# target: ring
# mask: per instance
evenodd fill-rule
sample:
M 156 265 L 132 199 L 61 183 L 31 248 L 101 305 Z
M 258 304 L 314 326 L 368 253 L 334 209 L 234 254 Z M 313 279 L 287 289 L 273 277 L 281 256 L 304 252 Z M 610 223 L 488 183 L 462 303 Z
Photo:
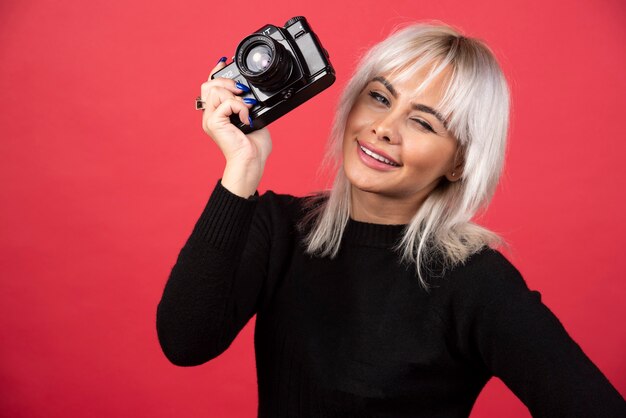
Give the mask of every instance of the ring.
M 198 110 L 205 110 L 205 106 L 204 108 L 205 103 L 199 95 L 195 100 L 195 109 Z

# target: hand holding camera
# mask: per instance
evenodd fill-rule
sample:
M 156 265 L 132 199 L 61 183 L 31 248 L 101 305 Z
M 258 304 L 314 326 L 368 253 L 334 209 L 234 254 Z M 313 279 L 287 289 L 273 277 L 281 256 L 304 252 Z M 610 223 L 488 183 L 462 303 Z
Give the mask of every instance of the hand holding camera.
M 231 118 L 236 117 L 242 123 L 250 123 L 249 116 L 249 110 L 252 105 L 248 99 L 247 104 L 240 95 L 244 92 L 234 80 L 224 78 L 210 79 L 201 85 L 201 95 L 204 111 L 202 121 L 203 130 L 211 137 L 218 146 L 226 159 L 226 165 L 222 179 L 222 185 L 236 195 L 247 198 L 254 193 L 261 179 L 265 163 L 271 151 L 272 146 L 269 131 L 265 129 L 256 130 L 247 135 L 231 123 Z M 211 76 L 225 66 L 223 58 L 212 71 Z
M 233 62 L 227 65 L 221 60 L 211 74 L 210 80 L 202 85 L 202 94 L 196 101 L 196 109 L 204 109 L 203 128 L 216 142 L 227 159 L 227 169 L 221 183 L 235 194 L 254 192 L 260 181 L 264 165 L 271 148 L 269 133 L 262 128 L 329 87 L 335 80 L 335 73 L 326 51 L 304 17 L 298 16 L 289 20 L 282 29 L 273 25 L 266 25 L 242 40 L 236 50 Z M 237 193 L 225 185 L 231 181 L 244 187 L 236 187 Z M 236 180 L 236 175 L 244 177 Z
M 304 17 L 298 16 L 287 21 L 284 28 L 268 24 L 243 39 L 237 47 L 233 62 L 216 72 L 211 78 L 228 78 L 236 81 L 250 90 L 244 93 L 244 99 L 252 99 L 255 103 L 251 110 L 252 125 L 235 117 L 230 121 L 245 133 L 264 127 L 332 85 L 335 80 L 335 72 L 329 60 L 328 54 Z

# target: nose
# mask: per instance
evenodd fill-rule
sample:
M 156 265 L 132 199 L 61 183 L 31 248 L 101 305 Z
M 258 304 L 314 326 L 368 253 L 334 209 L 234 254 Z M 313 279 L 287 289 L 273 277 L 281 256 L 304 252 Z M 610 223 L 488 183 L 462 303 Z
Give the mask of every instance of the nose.
M 391 144 L 399 144 L 401 141 L 401 137 L 395 120 L 393 115 L 389 113 L 383 116 L 379 119 L 374 122 L 372 126 L 372 132 L 378 140 L 382 140 Z

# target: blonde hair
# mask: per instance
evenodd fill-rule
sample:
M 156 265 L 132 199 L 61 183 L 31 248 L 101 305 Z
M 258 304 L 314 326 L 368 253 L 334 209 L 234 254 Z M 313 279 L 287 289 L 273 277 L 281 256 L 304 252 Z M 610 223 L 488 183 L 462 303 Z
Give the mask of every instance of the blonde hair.
M 448 125 L 448 129 L 458 141 L 460 157 L 464 163 L 461 179 L 455 182 L 442 178 L 436 188 L 430 193 L 405 229 L 403 236 L 397 247 L 403 261 L 414 263 L 420 284 L 428 289 L 425 273 L 431 273 L 434 262 L 444 269 L 463 263 L 468 257 L 488 245 L 497 245 L 503 242 L 498 235 L 470 221 L 478 212 L 486 208 L 494 193 L 501 173 L 505 154 L 509 115 L 509 94 L 506 79 L 491 50 L 481 41 L 463 36 L 451 27 L 437 24 L 414 24 L 396 32 L 369 50 L 362 59 L 340 98 L 326 158 L 333 164 L 337 172 L 331 191 L 308 198 L 310 211 L 301 224 L 310 227 L 304 239 L 308 254 L 334 258 L 339 252 L 342 236 L 351 212 L 350 184 L 342 168 L 342 144 L 347 117 L 355 101 L 365 85 L 378 75 L 391 73 L 400 83 L 423 69 L 429 69 L 428 75 L 418 88 L 418 92 L 447 67 L 452 69 L 439 108 Z

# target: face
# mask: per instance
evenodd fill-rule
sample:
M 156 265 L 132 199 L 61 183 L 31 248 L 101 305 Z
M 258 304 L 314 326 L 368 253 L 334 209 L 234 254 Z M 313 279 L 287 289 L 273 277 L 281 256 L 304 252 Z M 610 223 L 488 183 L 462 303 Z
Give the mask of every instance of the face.
M 419 205 L 445 176 L 451 181 L 458 180 L 461 167 L 455 159 L 457 148 L 457 141 L 448 131 L 436 107 L 444 92 L 445 70 L 419 94 L 415 93 L 426 73 L 417 74 L 406 82 L 396 82 L 392 76 L 380 75 L 371 80 L 360 93 L 348 116 L 343 141 L 343 162 L 346 175 L 352 186 L 353 192 L 369 194 Z

